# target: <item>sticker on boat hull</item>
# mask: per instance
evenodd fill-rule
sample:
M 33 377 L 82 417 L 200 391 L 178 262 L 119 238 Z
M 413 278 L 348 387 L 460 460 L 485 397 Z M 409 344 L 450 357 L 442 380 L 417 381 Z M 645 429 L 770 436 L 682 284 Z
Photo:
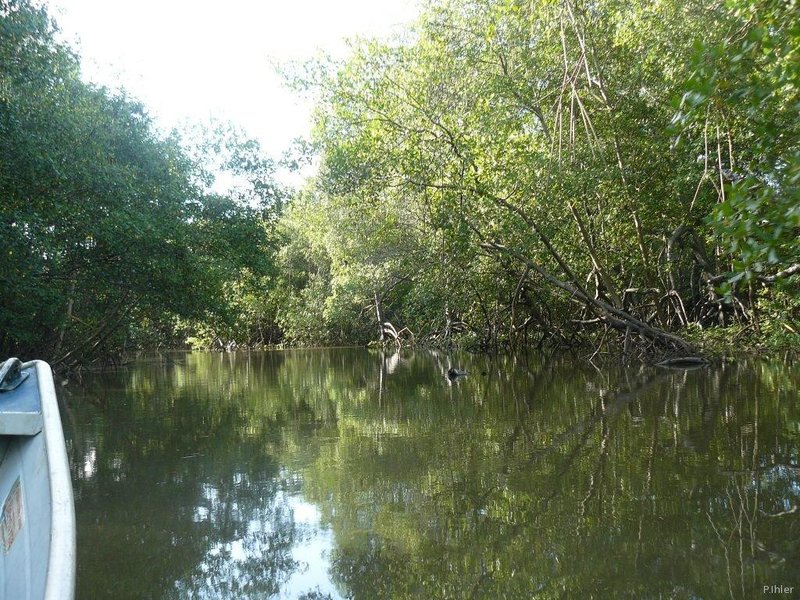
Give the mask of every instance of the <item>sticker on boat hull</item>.
M 17 478 L 5 500 L 2 510 L 2 518 L 0 521 L 0 533 L 2 538 L 4 553 L 8 553 L 23 525 L 23 517 L 22 486 L 19 478 Z

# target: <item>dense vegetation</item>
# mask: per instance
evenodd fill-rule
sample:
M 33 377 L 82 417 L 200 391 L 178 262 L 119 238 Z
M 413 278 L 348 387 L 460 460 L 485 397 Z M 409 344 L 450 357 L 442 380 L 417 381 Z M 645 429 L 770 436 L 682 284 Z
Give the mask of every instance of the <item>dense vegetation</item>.
M 641 356 L 694 353 L 696 340 L 709 337 L 796 346 L 800 335 L 800 26 L 797 0 L 578 2 L 571 0 L 443 0 L 430 3 L 403 41 L 360 41 L 344 63 L 314 63 L 292 77 L 294 84 L 318 97 L 313 150 L 320 158 L 320 172 L 285 205 L 272 168 L 255 143 L 230 131 L 207 132 L 199 141 L 158 134 L 143 106 L 125 95 L 82 82 L 78 57 L 57 41 L 48 14 L 25 0 L 0 0 L 0 355 L 40 356 L 65 364 L 94 360 L 137 347 L 185 343 L 218 348 L 229 344 L 460 343 L 482 348 L 551 344 L 585 344 Z M 243 185 L 220 195 L 212 184 L 221 168 Z
M 142 105 L 126 96 L 82 82 L 77 57 L 56 39 L 56 29 L 44 10 L 24 1 L 0 1 L 0 290 L 0 356 L 44 357 L 62 366 L 114 356 L 119 350 L 145 344 L 171 343 L 177 336 L 212 323 L 219 329 L 235 327 L 238 320 L 226 290 L 232 287 L 244 288 L 271 269 L 268 235 L 280 195 L 271 180 L 272 163 L 261 158 L 256 143 L 228 133 L 209 132 L 202 141 L 182 142 L 176 134 L 160 137 Z M 213 175 L 206 167 L 208 155 L 241 181 L 241 193 L 223 195 L 212 193 Z
M 304 80 L 321 92 L 316 131 L 323 166 L 311 193 L 297 201 L 286 220 L 298 232 L 290 252 L 312 260 L 311 274 L 294 298 L 307 308 L 304 321 L 291 324 L 295 336 L 390 337 L 406 326 L 419 339 L 442 341 L 463 330 L 479 346 L 553 341 L 575 343 L 601 334 L 636 353 L 693 351 L 690 345 L 668 333 L 734 325 L 739 333 L 779 331 L 798 341 L 798 279 L 800 252 L 800 145 L 800 31 L 796 2 L 739 0 L 735 2 L 491 1 L 454 0 L 431 4 L 406 44 L 363 43 L 345 64 L 308 72 Z M 371 301 L 374 313 L 393 324 L 379 331 L 359 311 Z

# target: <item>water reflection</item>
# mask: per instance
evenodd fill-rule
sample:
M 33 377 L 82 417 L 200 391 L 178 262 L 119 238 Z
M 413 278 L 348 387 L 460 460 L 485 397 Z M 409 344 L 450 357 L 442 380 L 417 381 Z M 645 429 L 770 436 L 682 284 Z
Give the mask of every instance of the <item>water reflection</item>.
M 142 361 L 122 371 L 92 375 L 65 395 L 79 527 L 79 598 L 517 598 L 594 597 L 747 598 L 761 594 L 764 585 L 800 586 L 800 410 L 797 365 L 757 361 L 686 372 L 631 367 L 599 370 L 571 359 L 495 358 L 425 353 L 384 354 L 365 350 L 319 350 L 245 354 L 188 354 Z M 455 365 L 471 374 L 452 382 L 446 372 Z

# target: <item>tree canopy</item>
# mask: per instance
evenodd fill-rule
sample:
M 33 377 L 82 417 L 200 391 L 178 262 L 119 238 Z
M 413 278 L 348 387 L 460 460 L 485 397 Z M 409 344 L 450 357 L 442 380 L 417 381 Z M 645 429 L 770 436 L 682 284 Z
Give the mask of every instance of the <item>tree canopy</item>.
M 276 164 L 243 132 L 223 124 L 164 136 L 135 98 L 82 81 L 77 55 L 57 40 L 53 20 L 29 0 L 0 1 L 0 232 L 0 351 L 68 363 L 85 362 L 133 348 L 182 344 L 225 349 L 234 345 L 392 343 L 485 348 L 583 344 L 640 358 L 690 354 L 715 330 L 796 347 L 800 330 L 800 153 L 797 2 L 781 0 L 616 1 L 540 0 L 436 0 L 426 4 L 416 24 L 397 39 L 356 41 L 344 61 L 313 61 L 288 77 L 291 84 L 317 98 L 313 136 L 299 147 L 318 158 L 318 173 L 291 197 L 275 178 Z
M 226 149 L 214 148 L 214 135 L 208 135 L 211 152 L 225 162 L 223 166 L 248 183 L 251 193 L 218 194 L 209 189 L 208 165 L 191 157 L 179 135 L 161 136 L 142 104 L 124 94 L 87 84 L 81 79 L 79 60 L 70 49 L 57 41 L 55 26 L 45 11 L 24 0 L 12 0 L 0 3 L 0 237 L 3 241 L 0 256 L 0 351 L 37 357 L 67 364 L 91 360 L 128 345 L 147 331 L 158 331 L 162 337 L 174 334 L 176 321 L 220 325 L 235 319 L 226 289 L 246 272 L 255 277 L 269 271 L 268 225 L 280 207 L 280 192 L 272 180 L 273 165 L 261 156 L 256 142 L 225 134 Z
M 330 259 L 325 321 L 332 330 L 358 306 L 376 305 L 362 320 L 375 314 L 426 339 L 446 340 L 458 325 L 479 345 L 514 344 L 530 340 L 572 341 L 603 330 L 627 346 L 633 331 L 649 345 L 676 353 L 692 350 L 667 332 L 755 322 L 765 308 L 796 333 L 797 307 L 775 311 L 776 298 L 796 297 L 800 227 L 797 191 L 797 55 L 799 39 L 791 2 L 661 2 L 489 1 L 455 0 L 429 3 L 409 38 L 398 42 L 365 41 L 354 46 L 352 56 L 341 64 L 315 65 L 297 79 L 319 94 L 315 139 L 323 158 L 308 213 L 324 213 L 324 231 L 313 234 Z

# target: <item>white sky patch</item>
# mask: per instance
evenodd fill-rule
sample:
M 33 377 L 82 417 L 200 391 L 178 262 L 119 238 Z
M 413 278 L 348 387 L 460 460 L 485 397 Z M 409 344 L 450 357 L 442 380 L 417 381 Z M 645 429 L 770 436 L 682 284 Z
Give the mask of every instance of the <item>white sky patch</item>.
M 355 36 L 384 37 L 400 31 L 403 25 L 412 21 L 418 12 L 414 0 L 309 0 L 281 1 L 229 0 L 225 2 L 201 0 L 49 0 L 50 13 L 62 28 L 64 38 L 81 54 L 84 76 L 92 82 L 114 88 L 123 87 L 144 103 L 161 128 L 168 130 L 186 120 L 205 122 L 211 117 L 234 122 L 259 141 L 268 154 L 278 159 L 296 137 L 307 136 L 310 130 L 310 106 L 284 87 L 272 65 L 276 62 L 304 61 L 323 52 L 339 57 L 348 51 L 344 40 Z

